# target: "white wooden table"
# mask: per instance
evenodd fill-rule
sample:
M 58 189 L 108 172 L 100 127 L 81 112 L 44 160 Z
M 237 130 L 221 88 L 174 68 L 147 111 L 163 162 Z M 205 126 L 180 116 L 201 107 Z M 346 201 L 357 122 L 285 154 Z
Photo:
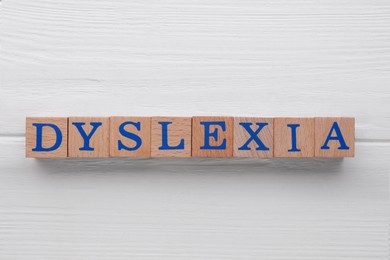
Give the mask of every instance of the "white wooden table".
M 383 260 L 389 259 L 390 92 L 390 1 L 346 1 L 249 1 L 217 0 L 185 1 L 175 0 L 161 1 L 13 0 L 2 3 L 0 125 L 0 259 L 40 260 L 45 259 L 169 259 L 208 259 Z M 145 159 L 37 160 L 24 158 L 24 124 L 25 116 L 53 116 L 88 115 L 155 115 L 356 116 L 356 158 L 340 160 L 306 159 L 302 160 L 270 159 Z

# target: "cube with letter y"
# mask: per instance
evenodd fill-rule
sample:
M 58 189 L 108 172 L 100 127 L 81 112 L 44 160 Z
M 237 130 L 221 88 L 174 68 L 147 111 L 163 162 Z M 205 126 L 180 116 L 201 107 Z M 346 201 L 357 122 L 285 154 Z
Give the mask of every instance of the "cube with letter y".
M 192 157 L 233 157 L 233 117 L 213 116 L 197 116 L 192 118 Z
M 323 117 L 321 118 L 315 118 L 315 157 L 354 157 L 355 144 L 355 119 L 348 117 Z
M 67 145 L 68 131 L 67 126 L 68 118 L 64 117 L 26 117 L 26 157 L 33 158 L 63 158 L 67 157 L 68 148 Z
M 69 121 L 68 132 L 69 136 L 68 143 L 68 153 L 69 157 L 109 157 L 109 117 L 69 117 Z

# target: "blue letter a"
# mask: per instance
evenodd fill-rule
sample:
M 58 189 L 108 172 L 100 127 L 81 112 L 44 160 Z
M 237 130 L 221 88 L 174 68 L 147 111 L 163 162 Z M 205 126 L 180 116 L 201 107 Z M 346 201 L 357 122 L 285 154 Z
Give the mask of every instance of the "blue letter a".
M 78 130 L 84 141 L 84 143 L 83 147 L 79 148 L 80 151 L 92 151 L 95 149 L 91 147 L 90 146 L 90 140 L 93 134 L 96 132 L 97 128 L 101 126 L 103 124 L 100 122 L 90 122 L 90 125 L 93 127 L 91 131 L 88 135 L 86 134 L 83 128 L 84 122 L 74 122 L 71 124 L 75 125 Z
M 329 133 L 325 142 L 323 146 L 321 146 L 321 149 L 325 149 L 326 150 L 330 149 L 328 145 L 328 142 L 331 140 L 335 140 L 339 141 L 340 145 L 339 150 L 349 150 L 349 148 L 346 144 L 339 127 L 337 123 L 338 122 L 334 122 Z M 337 136 L 332 136 L 333 131 L 335 131 L 336 135 Z
M 32 125 L 36 127 L 36 147 L 32 149 L 32 151 L 37 152 L 46 152 L 53 151 L 57 149 L 58 149 L 62 142 L 62 133 L 59 127 L 54 124 L 53 124 L 33 123 Z M 48 147 L 44 148 L 42 144 L 43 127 L 51 127 L 55 132 L 56 136 L 56 140 L 55 144 L 51 147 Z

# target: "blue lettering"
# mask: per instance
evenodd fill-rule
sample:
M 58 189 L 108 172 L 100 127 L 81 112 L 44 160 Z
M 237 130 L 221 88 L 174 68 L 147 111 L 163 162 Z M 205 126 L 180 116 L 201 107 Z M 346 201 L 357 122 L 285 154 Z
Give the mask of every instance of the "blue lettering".
M 83 147 L 79 148 L 80 151 L 94 151 L 94 148 L 90 147 L 90 140 L 93 134 L 96 132 L 97 128 L 101 126 L 103 124 L 100 122 L 90 122 L 90 125 L 93 127 L 91 131 L 88 135 L 86 134 L 83 128 L 84 122 L 73 122 L 72 124 L 77 128 L 84 141 L 84 143 Z
M 226 148 L 226 138 L 224 138 L 221 144 L 216 146 L 211 146 L 210 144 L 210 140 L 211 136 L 215 141 L 218 141 L 218 128 L 217 128 L 212 132 L 210 132 L 210 127 L 211 125 L 215 126 L 220 127 L 222 131 L 226 131 L 226 123 L 223 121 L 217 121 L 213 122 L 200 122 L 201 125 L 203 125 L 205 130 L 204 135 L 204 145 L 199 148 L 202 150 L 207 150 L 205 149 L 212 150 L 225 150 Z
M 62 133 L 58 126 L 57 126 L 53 124 L 33 123 L 32 125 L 36 127 L 36 147 L 32 149 L 32 151 L 37 152 L 48 152 L 53 151 L 59 148 L 62 142 Z M 44 148 L 42 142 L 43 128 L 45 127 L 50 127 L 55 130 L 56 137 L 56 141 L 54 145 L 53 146 Z

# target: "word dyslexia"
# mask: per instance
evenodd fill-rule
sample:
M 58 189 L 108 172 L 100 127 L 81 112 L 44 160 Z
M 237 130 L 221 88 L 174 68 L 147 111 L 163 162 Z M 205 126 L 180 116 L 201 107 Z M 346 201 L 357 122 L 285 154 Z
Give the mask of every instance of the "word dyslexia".
M 184 117 L 115 117 L 26 117 L 26 157 L 37 158 L 92 157 L 254 157 L 259 158 L 282 157 L 354 157 L 355 127 L 355 118 L 339 117 L 297 118 L 224 117 L 210 117 L 206 116 Z

